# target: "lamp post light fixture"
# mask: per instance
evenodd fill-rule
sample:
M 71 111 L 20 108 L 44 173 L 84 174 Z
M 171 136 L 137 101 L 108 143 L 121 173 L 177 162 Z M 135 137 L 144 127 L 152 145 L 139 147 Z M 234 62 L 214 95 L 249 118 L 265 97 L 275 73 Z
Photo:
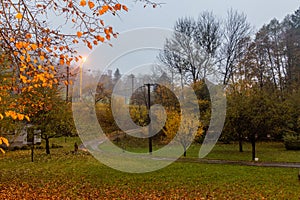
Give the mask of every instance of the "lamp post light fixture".
M 82 100 L 82 83 L 83 69 L 83 64 L 86 62 L 87 58 L 86 57 L 82 57 L 82 60 L 80 66 L 80 82 L 79 91 L 80 89 L 79 93 L 80 101 Z

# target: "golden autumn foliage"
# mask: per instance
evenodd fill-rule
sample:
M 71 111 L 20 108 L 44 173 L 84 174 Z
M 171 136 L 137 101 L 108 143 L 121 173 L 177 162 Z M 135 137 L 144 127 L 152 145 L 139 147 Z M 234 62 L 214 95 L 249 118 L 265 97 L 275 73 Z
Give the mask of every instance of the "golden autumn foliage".
M 189 146 L 194 140 L 197 137 L 201 136 L 203 133 L 203 127 L 202 123 L 193 116 L 193 114 L 185 114 L 184 116 L 176 111 L 169 111 L 167 120 L 165 126 L 163 130 L 169 140 L 176 138 L 177 142 L 179 142 L 182 146 L 184 150 L 184 154 Z
M 80 0 L 76 1 L 62 0 L 46 0 L 34 1 L 9 0 L 0 2 L 0 45 L 1 55 L 5 55 L 5 60 L 9 61 L 5 63 L 3 58 L 0 59 L 0 66 L 4 67 L 4 70 L 1 69 L 0 98 L 1 103 L 0 120 L 7 118 L 14 120 L 27 121 L 37 113 L 42 110 L 47 109 L 46 102 L 42 93 L 43 88 L 50 89 L 55 88 L 61 82 L 68 85 L 71 82 L 66 82 L 58 72 L 63 71 L 63 67 L 78 63 L 82 58 L 76 51 L 76 45 L 83 44 L 91 49 L 95 46 L 108 41 L 113 37 L 117 37 L 118 33 L 113 30 L 112 26 L 106 25 L 101 16 L 105 14 L 111 14 L 115 15 L 120 12 L 129 10 L 126 6 L 117 1 L 89 0 Z M 57 25 L 53 25 L 52 20 L 47 16 L 57 16 Z M 71 25 L 71 30 L 62 29 L 67 24 Z M 153 4 L 149 1 L 145 1 L 146 4 Z M 2 75 L 8 76 L 5 79 Z
M 3 137 L 0 136 L 0 145 L 5 144 L 7 146 L 9 146 L 9 143 L 7 139 Z M 5 151 L 1 148 L 0 147 L 0 152 L 5 153 Z

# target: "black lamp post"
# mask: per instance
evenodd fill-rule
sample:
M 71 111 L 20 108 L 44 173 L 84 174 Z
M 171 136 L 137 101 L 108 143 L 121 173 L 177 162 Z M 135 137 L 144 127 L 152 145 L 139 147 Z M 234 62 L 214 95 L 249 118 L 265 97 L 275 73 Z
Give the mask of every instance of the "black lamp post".
M 144 84 L 144 86 L 146 86 L 148 90 L 148 102 L 147 106 L 148 112 L 148 117 L 149 127 L 148 131 L 149 137 L 148 136 L 149 150 L 149 154 L 152 154 L 152 139 L 151 132 L 152 132 L 150 119 L 151 113 L 150 114 L 151 101 L 151 97 L 150 97 L 151 95 L 150 94 L 151 86 L 155 86 L 157 84 L 153 84 L 147 83 L 149 84 Z

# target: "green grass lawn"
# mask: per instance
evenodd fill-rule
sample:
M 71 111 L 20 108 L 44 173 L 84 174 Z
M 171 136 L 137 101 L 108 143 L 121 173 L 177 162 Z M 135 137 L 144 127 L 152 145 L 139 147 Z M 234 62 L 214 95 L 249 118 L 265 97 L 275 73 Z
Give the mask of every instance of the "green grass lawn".
M 258 157 L 261 162 L 300 162 L 300 151 L 296 151 L 286 150 L 283 143 L 279 142 L 257 142 L 256 147 L 256 157 Z M 239 152 L 239 147 L 237 142 L 234 142 L 230 144 L 217 143 L 214 147 L 212 151 L 204 158 L 209 159 L 232 160 L 251 161 L 252 157 L 251 150 L 252 152 L 251 144 L 246 142 L 243 145 L 243 152 Z M 144 139 L 143 142 L 138 143 L 137 141 L 133 142 L 128 141 L 116 143 L 121 147 L 129 151 L 135 152 L 144 153 L 148 152 L 148 140 Z M 187 158 L 198 158 L 199 151 L 201 147 L 201 144 L 194 144 L 190 146 L 187 152 Z M 162 146 L 154 142 L 153 147 L 154 150 L 158 149 Z
M 44 150 L 36 150 L 35 162 L 30 162 L 30 151 L 26 150 L 22 151 L 7 152 L 7 155 L 0 155 L 0 195 L 1 199 L 109 199 L 265 199 L 300 199 L 300 182 L 297 177 L 299 169 L 283 168 L 255 167 L 246 166 L 211 164 L 180 162 L 176 162 L 161 170 L 149 173 L 141 174 L 132 174 L 120 172 L 112 169 L 100 163 L 87 153 L 81 152 L 74 154 L 70 153 L 73 147 L 75 141 L 79 142 L 79 138 L 68 138 L 66 144 L 63 138 L 54 140 L 56 144 L 63 145 L 65 148 L 55 149 L 51 149 L 51 155 L 46 155 Z M 222 152 L 222 145 L 218 145 L 211 155 L 221 155 L 218 151 Z M 193 146 L 188 155 L 197 155 L 197 146 Z M 278 150 L 275 144 L 274 149 Z M 213 159 L 218 157 L 211 156 Z
M 258 157 L 260 162 L 300 162 L 300 151 L 290 151 L 286 150 L 283 143 L 277 142 L 258 142 L 256 148 L 256 157 Z M 206 158 L 209 159 L 233 160 L 251 161 L 251 143 L 244 143 L 243 148 L 244 152 L 239 152 L 238 143 L 226 144 L 218 143 L 213 149 L 207 156 Z M 187 153 L 187 157 L 198 157 L 199 151 L 201 145 L 192 145 L 189 149 Z

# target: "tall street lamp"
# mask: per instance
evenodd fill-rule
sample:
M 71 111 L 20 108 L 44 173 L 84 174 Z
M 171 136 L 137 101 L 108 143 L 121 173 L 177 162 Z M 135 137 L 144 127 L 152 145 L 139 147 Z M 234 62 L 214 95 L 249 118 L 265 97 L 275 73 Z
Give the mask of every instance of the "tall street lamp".
M 152 154 L 152 138 L 153 136 L 151 135 L 152 129 L 150 120 L 151 120 L 150 116 L 151 116 L 150 110 L 151 106 L 151 98 L 150 100 L 151 92 L 150 94 L 151 90 L 150 87 L 153 86 L 157 85 L 156 84 L 152 84 L 148 83 L 149 84 L 144 84 L 145 88 L 146 86 L 148 90 L 147 94 L 148 92 L 148 102 L 147 106 L 148 112 L 148 123 L 149 121 L 148 134 L 149 134 L 148 137 L 149 153 L 150 154 Z

